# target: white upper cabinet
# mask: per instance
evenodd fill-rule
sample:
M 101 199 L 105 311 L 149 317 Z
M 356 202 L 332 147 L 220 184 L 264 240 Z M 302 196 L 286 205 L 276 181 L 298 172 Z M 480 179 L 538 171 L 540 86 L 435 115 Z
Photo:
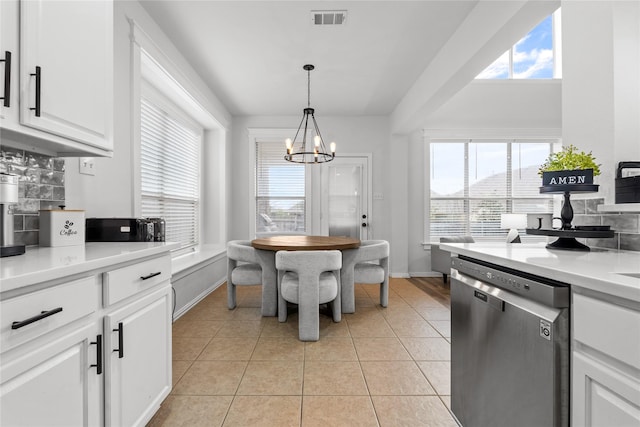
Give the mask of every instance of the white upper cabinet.
M 36 141 L 35 145 L 59 155 L 111 155 L 113 147 L 113 2 L 109 0 L 83 1 L 62 1 L 32 0 L 17 2 L 13 0 L 2 0 L 2 53 L 11 50 L 12 61 L 15 67 L 11 75 L 11 106 L 2 108 L 1 123 L 3 129 L 20 136 L 18 140 L 25 140 L 24 136 L 31 136 Z M 15 52 L 17 44 L 20 51 Z

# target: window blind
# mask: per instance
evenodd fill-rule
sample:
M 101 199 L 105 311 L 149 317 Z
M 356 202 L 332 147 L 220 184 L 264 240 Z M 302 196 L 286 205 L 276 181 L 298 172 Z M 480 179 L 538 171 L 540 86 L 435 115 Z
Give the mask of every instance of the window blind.
M 151 101 L 143 98 L 141 102 L 141 213 L 143 217 L 163 217 L 166 223 L 165 236 L 167 241 L 180 242 L 183 247 L 197 244 L 199 232 L 200 164 L 200 150 L 203 130 L 188 126 Z
M 305 189 L 305 165 L 291 163 L 284 160 L 284 142 L 272 142 L 256 141 L 256 233 L 261 234 L 289 232 L 287 233 L 305 233 L 306 204 Z
M 462 235 L 471 235 L 477 238 L 494 238 L 506 236 L 507 230 L 500 229 L 500 214 L 505 213 L 551 213 L 553 209 L 553 195 L 539 193 L 540 179 L 537 173 L 539 167 L 549 155 L 557 141 L 545 140 L 473 140 L 461 141 L 450 140 L 430 142 L 430 209 L 425 229 L 429 234 L 424 241 L 438 242 L 440 237 Z

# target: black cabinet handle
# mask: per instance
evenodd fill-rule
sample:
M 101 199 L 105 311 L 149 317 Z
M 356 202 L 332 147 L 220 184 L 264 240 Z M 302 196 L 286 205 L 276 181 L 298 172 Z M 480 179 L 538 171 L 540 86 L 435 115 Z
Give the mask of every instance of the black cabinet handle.
M 11 63 L 12 55 L 10 51 L 5 51 L 5 58 L 0 61 L 5 63 L 4 86 L 4 94 L 2 98 L 4 107 L 10 107 L 10 94 L 11 72 Z
M 362 227 L 367 227 L 367 223 L 364 222 L 360 225 L 362 225 Z
M 30 107 L 30 110 L 35 110 L 35 116 L 40 118 L 41 112 L 41 67 L 36 65 L 36 69 L 35 73 L 30 74 L 31 76 L 35 76 L 36 80 L 35 83 L 36 87 L 35 98 L 35 107 Z
M 113 352 L 118 352 L 118 356 L 119 358 L 123 358 L 123 343 L 124 339 L 123 332 L 123 324 L 124 323 L 120 322 L 118 323 L 118 327 L 117 329 L 113 329 L 113 332 L 118 332 L 119 335 L 118 340 L 118 346 L 119 348 L 113 350 Z
M 45 318 L 51 316 L 55 314 L 63 311 L 63 307 L 59 307 L 48 311 L 43 311 L 37 315 L 22 321 L 14 321 L 11 326 L 12 330 L 18 329 Z
M 156 273 L 152 273 L 146 276 L 141 276 L 140 279 L 145 280 L 155 277 L 161 274 L 161 272 L 154 272 Z
M 103 347 L 102 334 L 98 334 L 95 342 L 91 342 L 90 344 L 95 345 L 97 345 L 96 352 L 96 364 L 93 364 L 89 366 L 91 367 L 96 367 L 97 369 L 97 375 L 98 375 L 102 374 L 103 368 L 102 347 Z

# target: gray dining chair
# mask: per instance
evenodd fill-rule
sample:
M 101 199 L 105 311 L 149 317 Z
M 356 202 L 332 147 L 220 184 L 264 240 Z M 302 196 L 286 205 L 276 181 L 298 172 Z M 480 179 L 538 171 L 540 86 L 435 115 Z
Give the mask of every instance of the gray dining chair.
M 333 322 L 341 322 L 341 313 L 340 270 L 342 263 L 341 251 L 335 250 L 327 251 L 277 251 L 275 260 L 278 276 L 278 317 L 280 322 L 285 322 L 287 318 L 287 301 L 298 305 L 298 318 L 299 340 L 304 341 L 317 341 L 319 337 L 319 304 L 331 303 Z
M 262 285 L 262 270 L 254 249 L 248 240 L 234 240 L 227 243 L 227 257 L 228 261 L 227 278 L 227 296 L 229 309 L 233 309 L 237 306 L 236 295 L 236 287 L 240 285 Z
M 343 260 L 341 272 L 341 301 L 343 313 L 355 313 L 355 283 L 376 284 L 380 284 L 380 305 L 386 308 L 388 304 L 389 282 L 389 243 L 384 240 L 367 240 L 362 242 L 359 248 L 344 250 L 342 252 Z

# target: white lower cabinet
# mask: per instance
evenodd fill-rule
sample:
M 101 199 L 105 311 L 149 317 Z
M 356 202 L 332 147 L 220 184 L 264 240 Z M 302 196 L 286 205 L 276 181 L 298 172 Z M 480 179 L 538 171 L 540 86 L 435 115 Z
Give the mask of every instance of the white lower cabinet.
M 103 422 L 103 374 L 98 374 L 98 368 L 103 355 L 98 353 L 97 337 L 102 334 L 102 325 L 95 321 L 90 324 L 79 328 L 50 341 L 43 338 L 36 343 L 38 348 L 23 354 L 6 363 L 3 361 L 1 371 L 1 400 L 0 425 L 7 427 L 20 426 L 101 426 Z
M 608 366 L 603 362 L 578 352 L 574 352 L 573 361 L 573 372 L 574 376 L 573 387 L 574 409 L 572 426 L 593 427 L 602 426 L 631 427 L 640 426 L 640 382 L 635 379 Z
M 573 301 L 572 403 L 572 427 L 640 427 L 640 305 L 636 302 L 624 300 L 607 300 L 606 296 L 598 294 L 583 294 L 574 291 L 572 295 Z
M 107 315 L 105 321 L 107 362 L 106 405 L 108 409 L 106 413 L 106 424 L 112 426 L 143 426 L 152 417 L 162 401 L 171 391 L 171 287 L 164 288 L 123 307 Z
M 119 427 L 144 426 L 152 417 L 171 390 L 172 382 L 171 359 L 172 294 L 170 280 L 170 257 L 167 253 L 139 261 L 114 265 L 100 270 L 87 272 L 89 276 L 64 282 L 34 284 L 39 290 L 16 296 L 0 294 L 0 427 L 25 426 L 30 427 L 65 426 L 106 426 Z M 109 295 L 117 295 L 113 303 L 109 304 Z

